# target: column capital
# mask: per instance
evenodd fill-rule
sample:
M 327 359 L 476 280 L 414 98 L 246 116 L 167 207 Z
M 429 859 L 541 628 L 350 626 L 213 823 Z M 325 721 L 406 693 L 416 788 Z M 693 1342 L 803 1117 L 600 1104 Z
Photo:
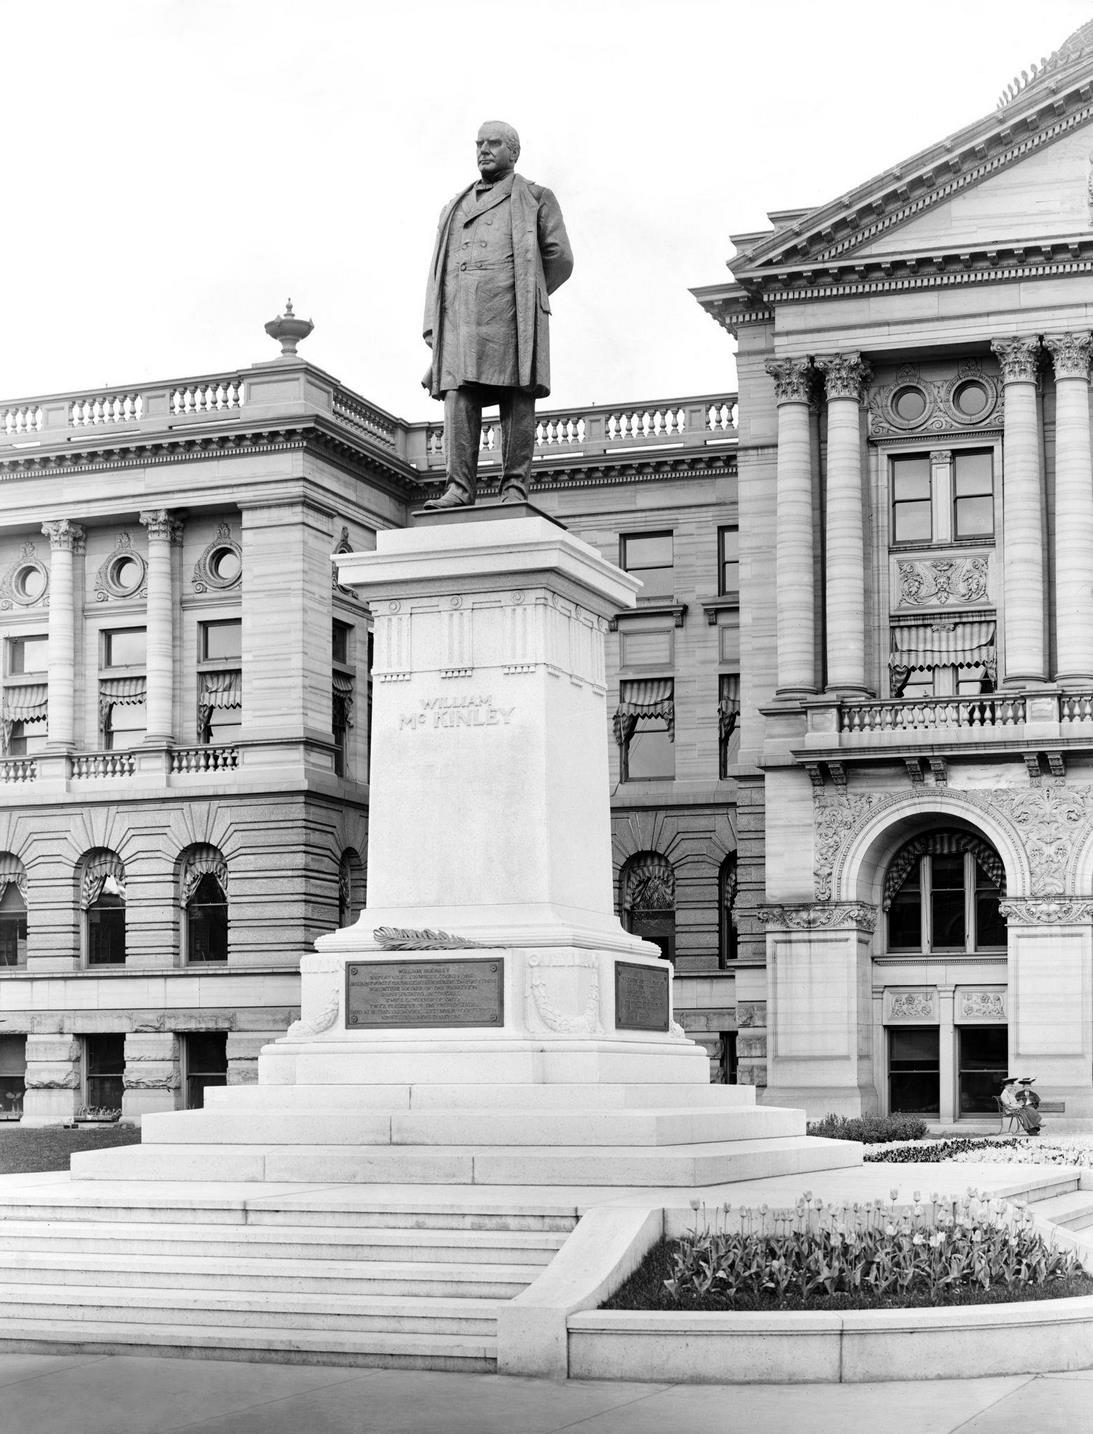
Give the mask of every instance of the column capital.
M 1079 378 L 1088 380 L 1093 337 L 1087 332 L 1044 335 L 1044 345 L 1051 354 L 1057 378 Z
M 182 544 L 183 525 L 181 521 L 172 517 L 169 510 L 163 509 L 142 511 L 138 514 L 139 522 L 148 529 L 149 538 L 165 539 L 175 545 Z
M 808 357 L 777 360 L 768 360 L 765 365 L 766 372 L 775 380 L 777 404 L 792 402 L 808 403 L 810 401 L 813 376 L 811 361 Z
M 866 386 L 871 376 L 871 367 L 856 352 L 819 357 L 816 361 L 816 367 L 824 374 L 827 399 L 848 399 L 861 404 Z
M 85 551 L 85 540 L 86 534 L 84 528 L 66 519 L 45 522 L 42 526 L 42 531 L 49 539 L 52 550 L 67 550 L 77 554 Z
M 991 349 L 1000 361 L 1003 383 L 1037 382 L 1040 353 L 1040 345 L 1038 337 L 1014 337 L 992 340 Z

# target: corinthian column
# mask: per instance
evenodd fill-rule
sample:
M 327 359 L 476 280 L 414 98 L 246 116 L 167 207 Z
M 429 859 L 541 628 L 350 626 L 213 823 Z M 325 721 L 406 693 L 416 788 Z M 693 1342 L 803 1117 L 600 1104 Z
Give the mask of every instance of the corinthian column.
M 778 407 L 778 440 L 776 494 L 776 543 L 777 695 L 800 696 L 816 692 L 814 653 L 814 538 L 809 403 L 812 372 L 808 358 L 769 361 L 765 368 L 775 382 Z
M 1093 551 L 1093 462 L 1089 418 L 1089 369 L 1092 340 L 1087 332 L 1045 336 L 1044 343 L 1053 358 L 1056 380 L 1055 508 L 1055 615 L 1057 666 L 1055 676 L 1059 681 L 1093 682 L 1093 584 L 1090 573 L 1090 556 Z
M 160 509 L 139 513 L 139 520 L 148 530 L 146 667 L 147 677 L 145 743 L 163 744 L 173 741 L 173 666 L 175 643 L 171 549 L 180 541 L 181 524 L 171 518 L 167 510 Z
M 42 532 L 49 538 L 51 549 L 48 637 L 47 647 L 48 675 L 47 748 L 70 751 L 74 745 L 74 679 L 75 657 L 74 554 L 83 550 L 85 530 L 67 519 L 43 523 Z
M 1004 390 L 1004 424 L 1002 488 L 1005 638 L 1004 682 L 1010 686 L 1045 680 L 1044 517 L 1043 486 L 1037 400 L 1038 338 L 1015 338 L 993 341 L 992 348 L 1000 361 Z
M 865 666 L 865 565 L 861 414 L 861 401 L 871 371 L 856 353 L 820 359 L 817 366 L 824 372 L 828 406 L 826 536 L 826 585 L 825 589 L 827 688 L 858 695 L 867 694 Z

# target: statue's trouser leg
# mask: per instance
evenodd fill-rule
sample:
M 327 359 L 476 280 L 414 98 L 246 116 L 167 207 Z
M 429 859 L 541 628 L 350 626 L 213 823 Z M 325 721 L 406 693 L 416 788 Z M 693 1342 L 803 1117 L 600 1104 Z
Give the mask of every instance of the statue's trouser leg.
M 483 402 L 483 395 L 473 388 L 462 387 L 446 392 L 444 400 L 445 410 L 445 439 L 448 483 L 464 494 L 468 503 L 474 503 L 477 483 L 477 471 Z
M 502 438 L 502 468 L 501 494 L 526 498 L 530 484 L 535 438 L 535 397 L 520 389 L 512 388 L 499 390 L 499 396 Z

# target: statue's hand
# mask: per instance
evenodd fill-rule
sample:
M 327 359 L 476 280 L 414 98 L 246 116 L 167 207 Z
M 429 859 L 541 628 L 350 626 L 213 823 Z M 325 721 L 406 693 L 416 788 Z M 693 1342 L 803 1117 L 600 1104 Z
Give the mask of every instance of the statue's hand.
M 430 391 L 432 386 L 432 381 L 433 373 L 431 364 L 421 379 L 421 385 L 426 391 Z

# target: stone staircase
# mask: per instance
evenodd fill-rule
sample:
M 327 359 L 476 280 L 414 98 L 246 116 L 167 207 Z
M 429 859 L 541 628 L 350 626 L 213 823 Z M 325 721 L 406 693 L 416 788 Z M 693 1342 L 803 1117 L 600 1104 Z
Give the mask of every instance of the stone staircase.
M 576 1210 L 536 1202 L 474 1208 L 456 1198 L 432 1207 L 379 1200 L 277 1201 L 220 1200 L 210 1203 L 117 1190 L 107 1195 L 85 1191 L 78 1204 L 67 1185 L 51 1197 L 47 1188 L 5 1195 L 0 1206 L 0 1350 L 152 1353 L 289 1362 L 480 1371 L 495 1369 L 497 1309 L 533 1281 L 565 1241 L 577 1220 Z

